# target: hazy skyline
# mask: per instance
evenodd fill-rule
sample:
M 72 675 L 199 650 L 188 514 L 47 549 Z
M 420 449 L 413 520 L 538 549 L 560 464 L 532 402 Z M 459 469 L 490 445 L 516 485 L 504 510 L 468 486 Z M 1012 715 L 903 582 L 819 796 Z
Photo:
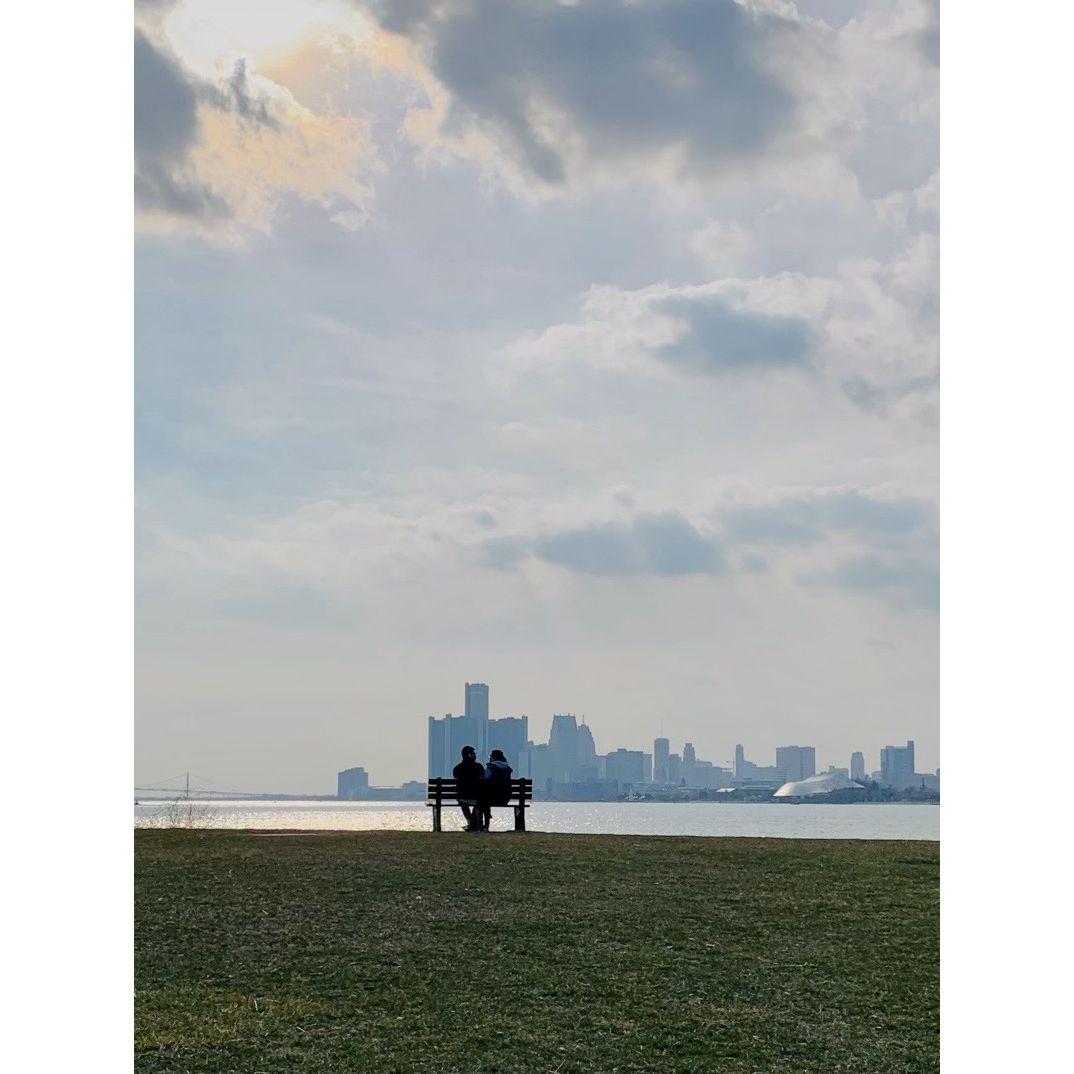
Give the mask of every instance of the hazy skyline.
M 299 792 L 331 789 L 337 769 L 362 764 L 384 785 L 423 776 L 427 716 L 461 711 L 464 681 L 489 683 L 492 715 L 528 715 L 534 739 L 545 737 L 554 711 L 584 715 L 601 749 L 647 748 L 660 733 L 718 763 L 740 742 L 763 764 L 785 742 L 815 745 L 819 768 L 862 749 L 871 771 L 882 746 L 914 738 L 921 772 L 938 767 L 938 31 L 934 4 L 685 0 L 547 4 L 184 1 L 135 4 L 137 590 L 136 781 L 189 769 L 236 786 Z

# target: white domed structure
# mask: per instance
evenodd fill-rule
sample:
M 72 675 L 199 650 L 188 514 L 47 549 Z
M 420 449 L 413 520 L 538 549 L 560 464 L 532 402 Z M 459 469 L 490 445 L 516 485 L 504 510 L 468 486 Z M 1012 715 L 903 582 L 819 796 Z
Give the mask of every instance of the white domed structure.
M 828 772 L 812 776 L 803 780 L 784 783 L 774 794 L 773 798 L 803 798 L 855 790 L 865 790 L 861 785 L 851 780 L 841 772 Z

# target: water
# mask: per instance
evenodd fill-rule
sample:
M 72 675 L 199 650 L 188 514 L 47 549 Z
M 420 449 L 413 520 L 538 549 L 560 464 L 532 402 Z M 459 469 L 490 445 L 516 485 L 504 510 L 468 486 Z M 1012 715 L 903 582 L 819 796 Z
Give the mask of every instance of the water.
M 939 805 L 898 803 L 824 805 L 727 803 L 557 803 L 535 802 L 527 812 L 527 827 L 533 831 L 593 834 L 718 836 L 799 838 L 939 840 Z M 418 802 L 252 801 L 147 803 L 135 806 L 135 826 L 179 824 L 234 829 L 352 830 L 431 830 L 431 810 Z M 513 825 L 513 809 L 494 809 L 493 830 L 509 830 Z M 460 810 L 444 808 L 444 831 L 462 829 Z

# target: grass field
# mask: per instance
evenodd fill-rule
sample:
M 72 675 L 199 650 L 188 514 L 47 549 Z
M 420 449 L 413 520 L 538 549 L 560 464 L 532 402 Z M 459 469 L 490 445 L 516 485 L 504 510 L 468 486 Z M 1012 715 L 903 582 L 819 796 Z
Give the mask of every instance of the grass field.
M 135 1070 L 147 1072 L 514 1072 L 651 1071 L 896 1073 L 938 1070 L 939 848 L 933 843 L 492 834 L 350 833 L 263 835 L 235 831 L 136 831 Z

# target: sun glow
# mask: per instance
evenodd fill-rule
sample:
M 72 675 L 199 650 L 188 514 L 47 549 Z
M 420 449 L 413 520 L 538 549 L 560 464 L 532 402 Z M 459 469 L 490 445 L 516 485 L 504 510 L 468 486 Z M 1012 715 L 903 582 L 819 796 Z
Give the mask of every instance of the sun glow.
M 168 17 L 165 24 L 168 40 L 180 57 L 192 70 L 206 78 L 226 76 L 240 57 L 256 68 L 279 62 L 296 50 L 320 39 L 365 36 L 370 27 L 353 6 L 338 0 L 291 0 L 287 4 L 252 0 L 185 0 Z

